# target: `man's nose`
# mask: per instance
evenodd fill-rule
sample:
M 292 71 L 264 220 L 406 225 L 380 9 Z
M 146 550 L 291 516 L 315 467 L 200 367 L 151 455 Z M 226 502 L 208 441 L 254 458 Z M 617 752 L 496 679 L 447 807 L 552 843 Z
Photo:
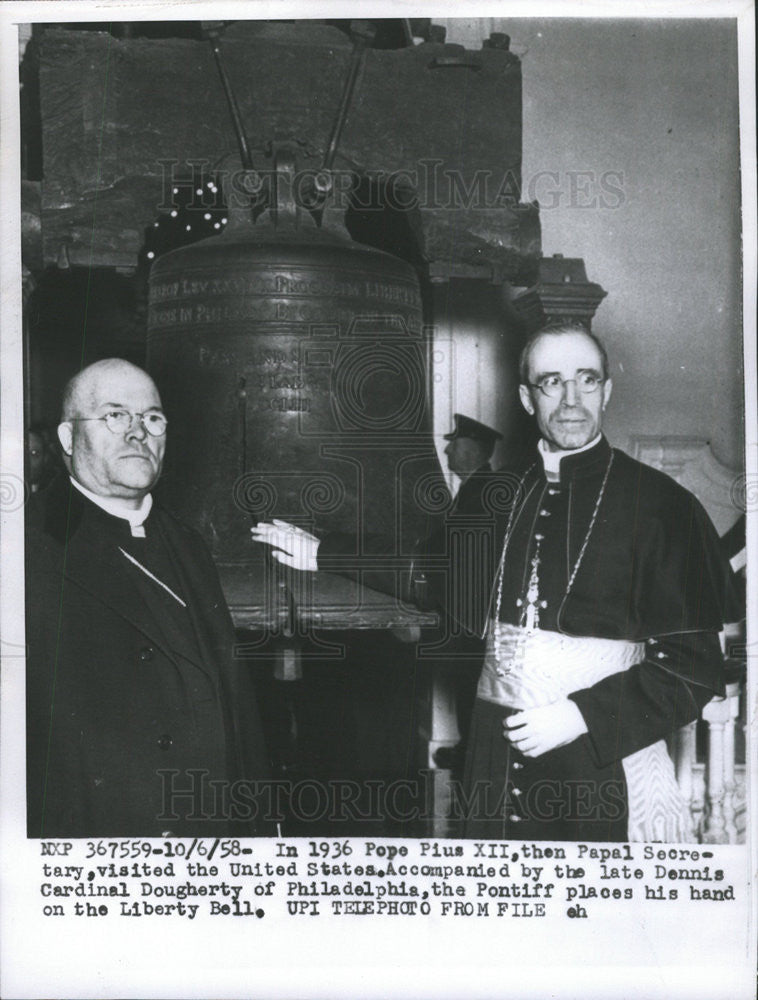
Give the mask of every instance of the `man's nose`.
M 131 425 L 127 433 L 127 439 L 134 438 L 141 441 L 145 440 L 147 436 L 147 432 L 144 425 L 142 414 L 133 414 L 132 417 Z
M 566 406 L 575 406 L 578 398 L 576 379 L 570 379 L 563 382 L 563 400 Z

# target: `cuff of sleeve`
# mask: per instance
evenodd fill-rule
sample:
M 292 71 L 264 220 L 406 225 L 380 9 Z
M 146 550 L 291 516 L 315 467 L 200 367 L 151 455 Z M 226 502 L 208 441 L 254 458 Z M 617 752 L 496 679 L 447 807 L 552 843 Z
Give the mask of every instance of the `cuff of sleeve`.
M 575 703 L 581 714 L 584 720 L 586 728 L 585 736 L 595 764 L 599 767 L 605 766 L 613 761 L 613 756 L 606 758 L 596 740 L 591 723 L 591 714 L 585 698 L 581 697 L 587 694 L 586 689 L 568 694 L 568 698 Z M 616 721 L 612 714 L 608 721 L 611 725 L 615 725 Z

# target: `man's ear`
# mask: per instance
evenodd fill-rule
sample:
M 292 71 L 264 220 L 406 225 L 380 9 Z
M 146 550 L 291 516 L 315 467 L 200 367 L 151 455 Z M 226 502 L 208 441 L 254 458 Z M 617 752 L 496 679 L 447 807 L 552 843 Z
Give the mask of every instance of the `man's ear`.
M 534 415 L 535 409 L 533 404 L 529 387 L 523 384 L 519 384 L 519 392 L 521 403 L 524 408 L 530 415 Z
M 603 383 L 603 398 L 602 409 L 605 410 L 611 396 L 613 385 L 612 380 L 610 377 Z
M 73 439 L 72 424 L 66 421 L 58 425 L 57 430 L 58 439 L 65 454 L 71 457 L 73 449 Z

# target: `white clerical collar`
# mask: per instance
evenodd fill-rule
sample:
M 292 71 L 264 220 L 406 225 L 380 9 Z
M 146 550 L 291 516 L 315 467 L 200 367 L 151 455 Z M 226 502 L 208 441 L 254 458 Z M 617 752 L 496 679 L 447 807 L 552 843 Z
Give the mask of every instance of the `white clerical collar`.
M 130 508 L 123 499 L 114 497 L 104 497 L 94 493 L 70 476 L 70 481 L 82 494 L 107 513 L 113 516 L 127 520 L 133 537 L 145 537 L 144 524 L 151 510 L 153 502 L 152 495 L 148 493 L 143 497 L 140 507 L 136 509 Z
M 551 451 L 548 446 L 546 441 L 541 438 L 538 443 L 538 449 L 543 462 L 546 478 L 557 482 L 560 478 L 560 463 L 562 459 L 570 455 L 575 455 L 588 450 L 596 446 L 602 438 L 600 433 L 595 438 L 583 446 L 579 448 L 571 450 L 563 450 Z

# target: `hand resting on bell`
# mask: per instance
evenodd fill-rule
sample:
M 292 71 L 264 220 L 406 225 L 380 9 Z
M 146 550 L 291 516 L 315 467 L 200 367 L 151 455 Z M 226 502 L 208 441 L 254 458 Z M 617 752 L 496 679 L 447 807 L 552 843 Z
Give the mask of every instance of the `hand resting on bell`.
M 282 564 L 297 570 L 314 571 L 318 570 L 317 555 L 320 539 L 303 529 L 284 521 L 274 519 L 273 522 L 261 522 L 250 529 L 253 541 L 271 546 L 271 556 Z

